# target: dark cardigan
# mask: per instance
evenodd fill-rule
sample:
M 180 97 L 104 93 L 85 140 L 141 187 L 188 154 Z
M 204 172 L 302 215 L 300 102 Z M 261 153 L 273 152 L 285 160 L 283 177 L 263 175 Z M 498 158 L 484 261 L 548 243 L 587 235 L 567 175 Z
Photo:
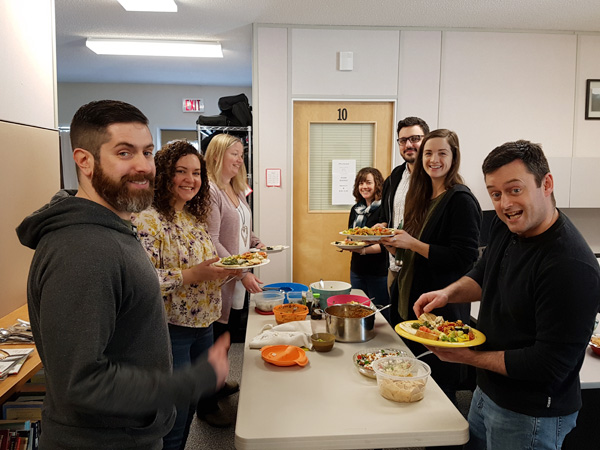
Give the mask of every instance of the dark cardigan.
M 409 317 L 403 318 L 407 320 L 416 319 L 412 307 L 421 294 L 446 287 L 466 274 L 472 267 L 478 256 L 478 249 L 480 229 L 482 220 L 482 213 L 478 202 L 467 186 L 463 185 L 456 185 L 447 191 L 427 223 L 419 240 L 430 245 L 429 259 L 415 253 L 414 262 L 414 274 L 409 299 Z M 442 315 L 449 320 L 461 319 L 468 324 L 470 317 L 470 304 L 450 304 L 433 312 L 437 315 Z M 398 300 L 396 295 L 396 311 Z
M 381 253 L 360 255 L 360 254 L 353 252 L 351 259 L 351 271 L 360 276 L 387 276 L 387 274 L 389 263 L 388 253 L 382 245 L 382 249 Z M 366 223 L 366 227 L 371 227 L 379 221 L 380 206 L 377 210 L 367 216 Z M 348 227 L 351 228 L 356 218 L 356 213 L 353 206 L 352 208 L 349 217 Z

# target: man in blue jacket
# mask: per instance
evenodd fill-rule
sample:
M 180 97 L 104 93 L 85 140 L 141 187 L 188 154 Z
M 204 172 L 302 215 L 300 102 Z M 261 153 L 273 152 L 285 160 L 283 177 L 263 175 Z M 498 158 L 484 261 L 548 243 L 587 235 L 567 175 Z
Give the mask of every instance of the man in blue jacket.
M 477 368 L 477 385 L 469 411 L 470 441 L 465 448 L 495 450 L 526 448 L 533 450 L 560 449 L 565 436 L 574 428 L 581 403 L 579 375 L 600 302 L 600 269 L 592 251 L 571 221 L 555 207 L 553 176 L 540 146 L 527 141 L 508 142 L 493 150 L 484 161 L 483 168 L 486 186 L 497 215 L 491 227 L 489 243 L 481 259 L 468 274 L 444 289 L 424 294 L 417 301 L 413 309 L 418 316 L 450 303 L 481 301 L 478 327 L 488 338 L 477 350 L 430 348 L 441 360 L 469 364 Z

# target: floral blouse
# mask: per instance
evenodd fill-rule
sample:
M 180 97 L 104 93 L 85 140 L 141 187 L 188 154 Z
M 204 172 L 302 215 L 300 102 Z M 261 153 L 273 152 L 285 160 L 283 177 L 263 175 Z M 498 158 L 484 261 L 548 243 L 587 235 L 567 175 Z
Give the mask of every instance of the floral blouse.
M 221 293 L 219 280 L 183 285 L 182 269 L 187 269 L 218 255 L 204 224 L 200 224 L 194 216 L 185 211 L 176 212 L 173 222 L 168 221 L 152 207 L 132 217 L 132 222 L 137 228 L 139 238 L 157 271 L 168 320 L 170 324 L 196 328 L 207 327 L 221 316 Z

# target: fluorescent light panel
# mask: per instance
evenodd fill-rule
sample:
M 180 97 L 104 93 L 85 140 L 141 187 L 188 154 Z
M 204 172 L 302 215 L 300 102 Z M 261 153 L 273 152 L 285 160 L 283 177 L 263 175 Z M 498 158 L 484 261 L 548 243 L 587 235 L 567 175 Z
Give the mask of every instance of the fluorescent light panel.
M 118 0 L 125 10 L 130 11 L 160 12 L 177 12 L 177 6 L 174 0 Z
M 222 58 L 223 56 L 221 45 L 215 42 L 188 41 L 135 40 L 123 39 L 100 39 L 88 38 L 86 41 L 86 46 L 96 53 L 106 55 L 150 56 L 192 57 L 213 57 Z

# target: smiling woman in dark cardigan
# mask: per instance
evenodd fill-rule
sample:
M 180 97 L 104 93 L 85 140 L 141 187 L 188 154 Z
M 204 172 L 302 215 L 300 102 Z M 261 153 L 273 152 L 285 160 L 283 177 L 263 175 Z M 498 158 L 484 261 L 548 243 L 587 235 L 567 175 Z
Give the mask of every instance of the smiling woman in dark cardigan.
M 388 256 L 378 243 L 349 250 L 352 252 L 350 272 L 351 285 L 355 289 L 362 289 L 368 297 L 373 299 L 374 304 L 382 306 L 390 303 L 387 286 Z M 380 171 L 372 167 L 364 167 L 356 174 L 353 193 L 357 202 L 350 211 L 348 228 L 361 227 L 371 227 L 379 222 L 382 191 L 384 180 Z M 389 321 L 389 309 L 382 311 L 382 315 Z
M 388 250 L 394 252 L 399 248 L 404 250 L 402 257 L 402 267 L 396 288 L 391 297 L 392 304 L 391 313 L 393 322 L 416 319 L 412 307 L 421 294 L 444 287 L 462 277 L 472 266 L 478 255 L 478 246 L 482 215 L 478 202 L 458 173 L 460 164 L 460 154 L 458 136 L 450 130 L 441 129 L 430 132 L 423 140 L 415 165 L 406 199 L 404 230 L 398 231 L 394 237 L 381 240 Z M 432 376 L 454 402 L 456 388 L 460 381 L 460 365 L 441 362 L 437 357 L 429 358 L 425 359 L 432 367 Z M 470 304 L 451 304 L 435 312 L 448 320 L 461 320 L 467 324 L 470 319 Z M 416 356 L 427 349 L 423 346 L 410 341 L 406 343 Z

